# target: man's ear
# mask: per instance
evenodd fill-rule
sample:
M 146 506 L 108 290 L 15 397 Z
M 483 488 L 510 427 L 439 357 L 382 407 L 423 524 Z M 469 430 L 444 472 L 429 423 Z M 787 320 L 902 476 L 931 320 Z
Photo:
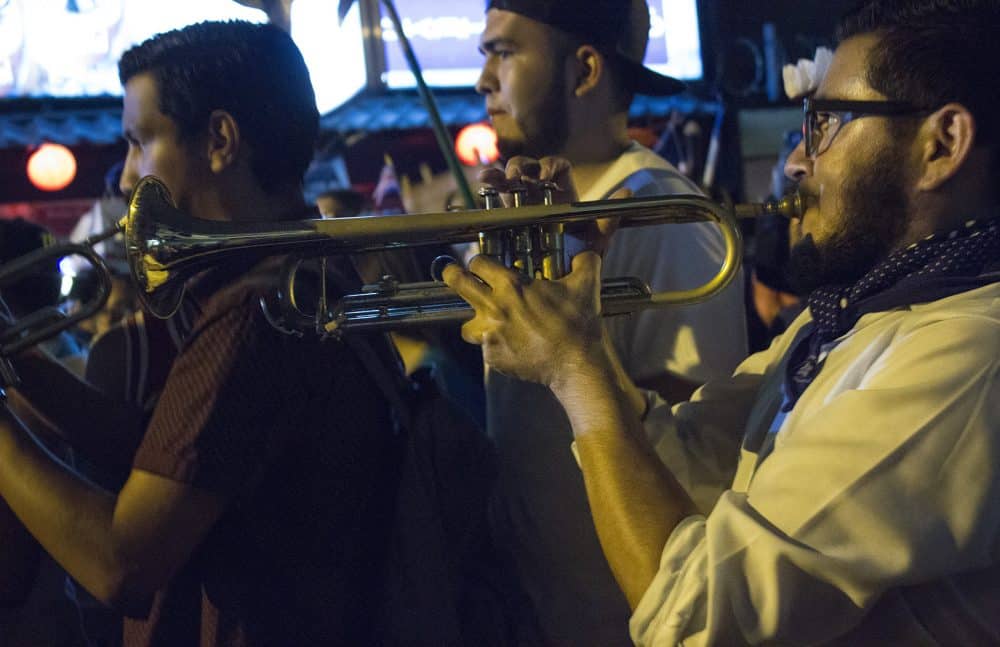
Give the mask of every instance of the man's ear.
M 222 110 L 216 110 L 211 113 L 209 118 L 208 139 L 207 143 L 210 168 L 213 173 L 220 173 L 236 162 L 240 150 L 241 142 L 239 127 L 236 121 L 229 112 Z
M 576 76 L 574 88 L 574 95 L 581 98 L 595 89 L 606 72 L 606 63 L 604 58 L 593 46 L 584 44 L 576 50 L 575 59 Z
M 933 191 L 952 178 L 966 162 L 974 147 L 976 130 L 975 118 L 965 106 L 957 103 L 948 103 L 926 118 L 920 134 L 922 139 L 921 154 L 921 174 L 917 184 L 918 190 Z

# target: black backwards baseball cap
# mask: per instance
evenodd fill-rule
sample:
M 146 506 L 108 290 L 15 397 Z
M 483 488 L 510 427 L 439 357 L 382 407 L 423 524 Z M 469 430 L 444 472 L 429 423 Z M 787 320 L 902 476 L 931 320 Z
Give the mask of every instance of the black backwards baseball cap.
M 686 87 L 684 83 L 674 78 L 657 73 L 643 65 L 650 24 L 648 8 L 644 0 L 488 0 L 486 8 L 513 12 L 582 38 L 608 56 L 614 57 L 624 74 L 624 80 L 629 90 L 639 94 L 655 96 L 667 96 L 682 92 Z

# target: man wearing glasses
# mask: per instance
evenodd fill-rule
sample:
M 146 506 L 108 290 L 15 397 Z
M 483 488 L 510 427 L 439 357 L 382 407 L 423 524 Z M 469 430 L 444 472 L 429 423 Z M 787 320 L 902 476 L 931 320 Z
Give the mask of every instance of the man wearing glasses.
M 602 548 L 633 610 L 630 630 L 636 644 L 836 644 L 1000 645 L 1000 594 L 997 589 L 1000 518 L 1000 205 L 997 186 L 1000 38 L 1000 4 L 995 0 L 870 0 L 842 21 L 838 48 L 829 72 L 805 107 L 804 139 L 787 161 L 786 172 L 798 185 L 807 209 L 791 223 L 791 263 L 800 285 L 809 291 L 808 308 L 768 350 L 749 357 L 730 379 L 706 383 L 688 402 L 644 410 L 642 400 L 603 345 L 596 294 L 600 259 L 590 252 L 574 258 L 574 270 L 564 281 L 519 284 L 507 270 L 485 259 L 474 260 L 468 273 L 451 266 L 445 277 L 478 311 L 462 332 L 467 341 L 483 344 L 485 361 L 498 370 L 548 385 L 567 411 Z

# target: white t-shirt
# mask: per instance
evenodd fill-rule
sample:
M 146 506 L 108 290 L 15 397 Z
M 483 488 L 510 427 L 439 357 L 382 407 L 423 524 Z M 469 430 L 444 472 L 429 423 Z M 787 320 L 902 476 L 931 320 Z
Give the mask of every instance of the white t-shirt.
M 629 316 L 609 318 L 606 322 L 616 349 L 629 375 L 634 379 L 648 378 L 666 371 L 700 384 L 714 377 L 730 375 L 735 366 L 747 356 L 747 344 L 742 281 L 739 276 L 721 294 L 702 304 L 643 311 Z M 690 289 L 703 284 L 715 276 L 725 255 L 723 240 L 717 228 L 709 223 L 700 224 L 668 225 L 623 229 L 616 233 L 603 261 L 602 272 L 603 277 L 634 276 L 644 279 L 656 291 Z M 585 201 L 605 199 L 623 186 L 628 186 L 636 197 L 676 194 L 701 194 L 700 190 L 664 159 L 637 143 L 633 144 L 599 180 L 582 192 L 580 198 Z

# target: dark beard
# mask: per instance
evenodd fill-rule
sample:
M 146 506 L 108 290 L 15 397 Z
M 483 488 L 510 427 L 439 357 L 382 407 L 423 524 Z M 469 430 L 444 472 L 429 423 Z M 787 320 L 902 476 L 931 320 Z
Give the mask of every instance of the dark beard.
M 546 85 L 545 94 L 534 112 L 518 124 L 523 134 L 523 140 L 514 140 L 499 138 L 497 145 L 502 159 L 508 160 L 515 156 L 522 155 L 537 159 L 547 156 L 559 154 L 564 148 L 569 136 L 568 111 L 568 99 L 563 88 L 558 86 L 554 78 L 552 83 Z
M 897 245 L 905 231 L 909 220 L 908 206 L 904 178 L 904 160 L 902 154 L 888 154 L 867 169 L 860 172 L 854 180 L 845 185 L 844 211 L 847 216 L 843 230 L 819 247 L 814 242 L 811 235 L 807 235 L 791 248 L 787 268 L 788 280 L 798 295 L 806 296 L 819 287 L 835 285 L 849 285 L 855 283 L 887 256 Z

